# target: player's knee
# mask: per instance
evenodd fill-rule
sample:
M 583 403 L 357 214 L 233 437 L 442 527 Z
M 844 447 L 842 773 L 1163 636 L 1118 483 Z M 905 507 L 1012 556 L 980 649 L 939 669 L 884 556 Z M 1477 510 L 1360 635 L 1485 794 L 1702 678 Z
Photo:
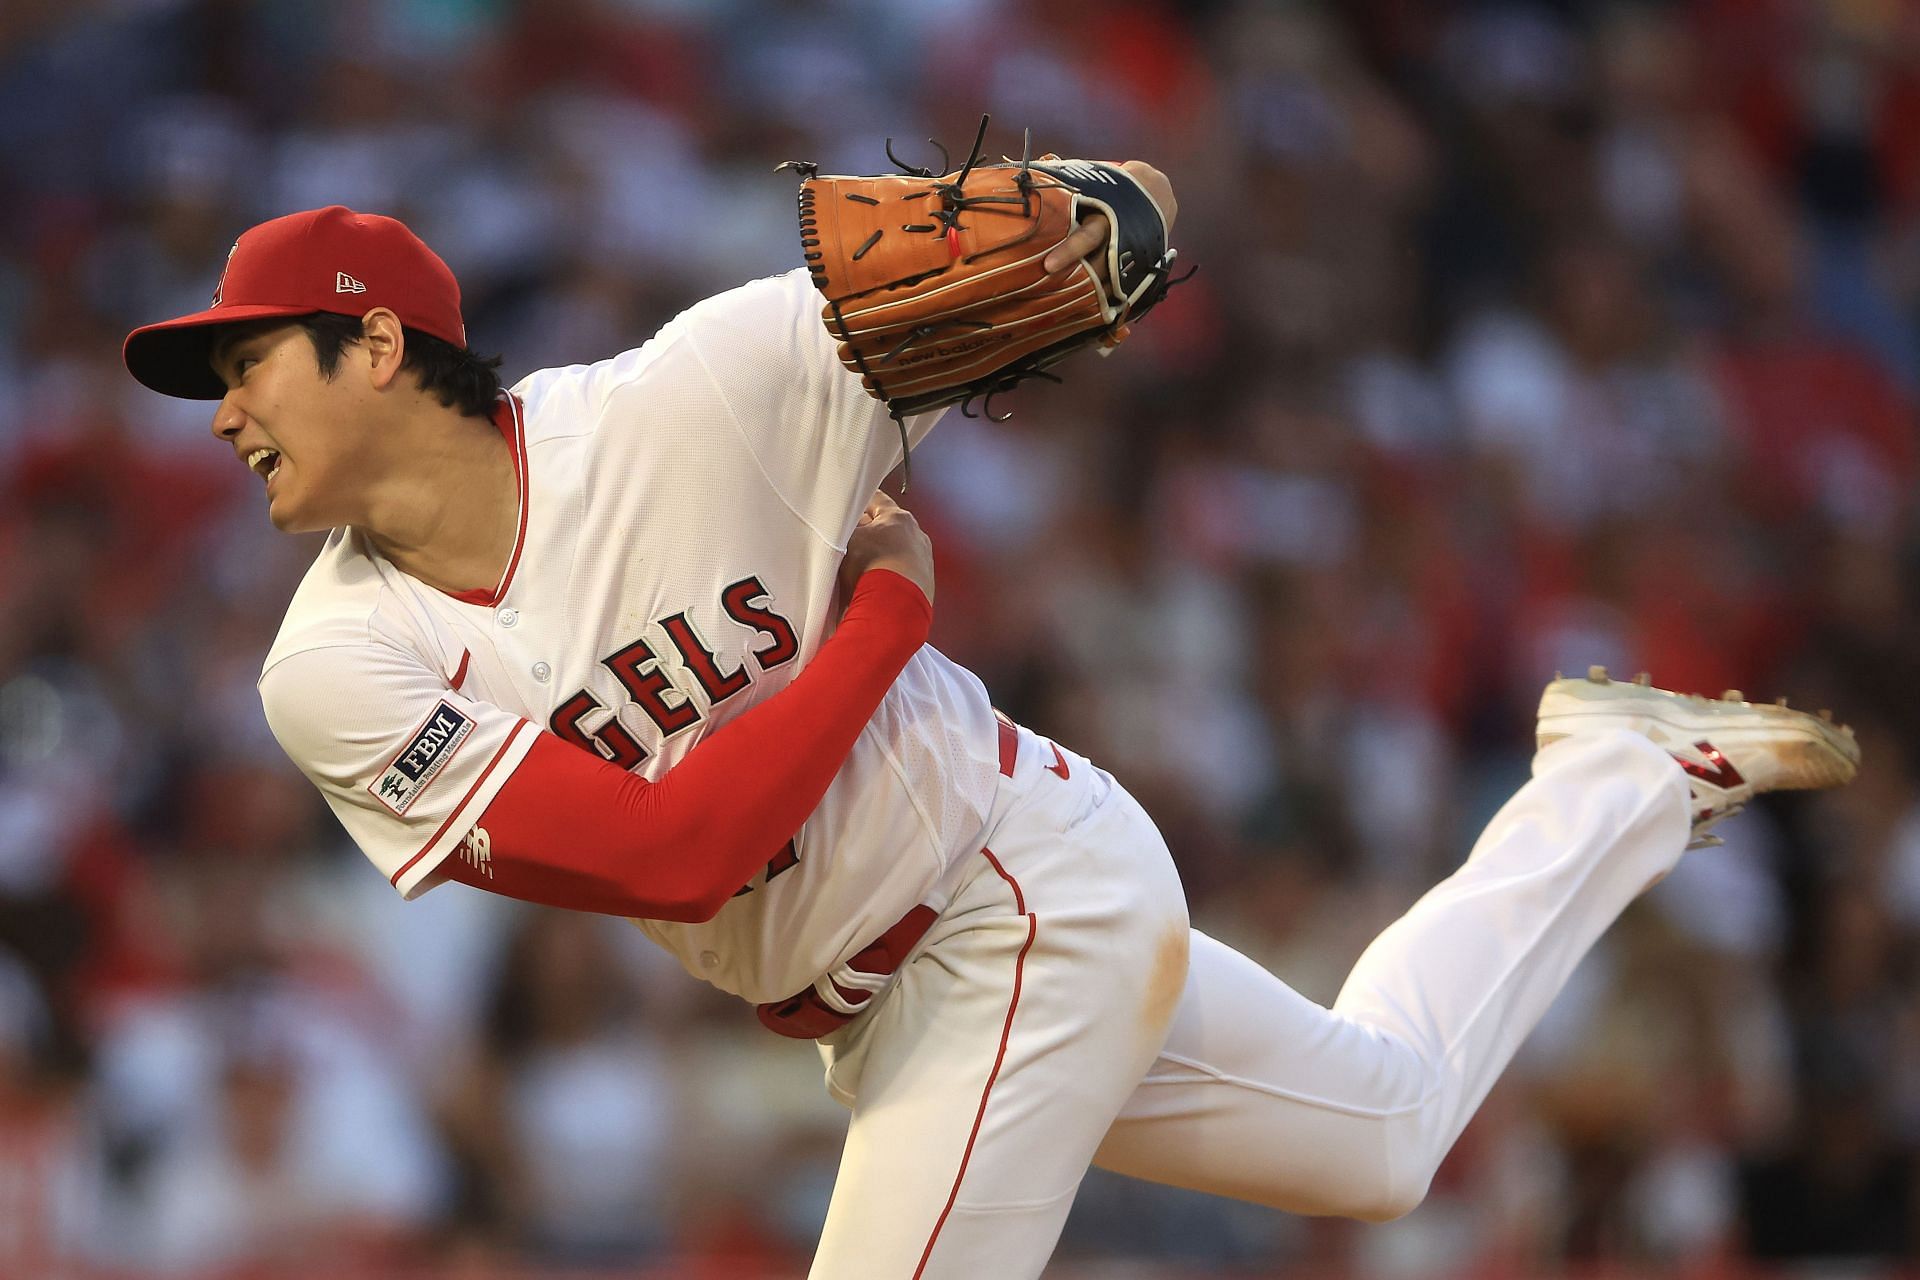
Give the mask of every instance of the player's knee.
M 1348 1209 L 1345 1215 L 1368 1223 L 1377 1224 L 1393 1221 L 1409 1213 L 1423 1202 L 1431 1181 L 1430 1176 L 1419 1180 L 1386 1178 L 1368 1194 L 1357 1198 L 1356 1203 Z
M 1383 1223 L 1400 1218 L 1411 1212 L 1423 1202 L 1451 1143 L 1438 1137 L 1431 1109 L 1424 1109 L 1403 1118 L 1391 1131 L 1384 1154 L 1384 1166 L 1372 1192 L 1356 1217 L 1371 1223 Z
M 1407 1215 L 1424 1200 L 1432 1177 L 1397 1177 L 1385 1162 L 1370 1168 L 1349 1160 L 1338 1172 L 1323 1169 L 1311 1187 L 1289 1186 L 1259 1200 L 1282 1210 L 1310 1215 L 1347 1218 L 1375 1224 L 1389 1222 Z
M 1407 1215 L 1424 1201 L 1445 1151 L 1437 1147 L 1417 1113 L 1388 1122 L 1370 1159 L 1353 1167 L 1341 1186 L 1342 1202 L 1337 1210 L 1338 1214 L 1370 1223 L 1385 1223 Z

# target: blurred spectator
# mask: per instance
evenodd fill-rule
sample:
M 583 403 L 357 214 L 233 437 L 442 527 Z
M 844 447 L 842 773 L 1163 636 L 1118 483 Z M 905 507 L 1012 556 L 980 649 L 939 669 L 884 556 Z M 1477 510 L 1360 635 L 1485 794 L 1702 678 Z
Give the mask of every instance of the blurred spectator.
M 603 938 L 612 921 L 542 910 L 526 915 L 506 954 L 488 1010 L 482 1058 L 465 1081 L 455 1080 L 449 1101 L 452 1133 L 467 1163 L 467 1213 L 482 1232 L 503 1231 L 511 1245 L 559 1263 L 612 1262 L 657 1252 L 666 1242 L 677 1119 L 664 1057 L 669 1047 L 646 1038 L 615 955 Z

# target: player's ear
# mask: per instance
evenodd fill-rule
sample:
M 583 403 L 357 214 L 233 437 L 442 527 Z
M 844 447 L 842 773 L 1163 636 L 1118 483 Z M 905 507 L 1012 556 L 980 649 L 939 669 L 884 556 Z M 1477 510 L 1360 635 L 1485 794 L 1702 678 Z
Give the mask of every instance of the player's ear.
M 369 373 L 374 390 L 385 390 L 397 375 L 405 354 L 404 328 L 394 312 L 383 307 L 371 310 L 362 317 L 363 335 L 361 344 L 369 361 Z

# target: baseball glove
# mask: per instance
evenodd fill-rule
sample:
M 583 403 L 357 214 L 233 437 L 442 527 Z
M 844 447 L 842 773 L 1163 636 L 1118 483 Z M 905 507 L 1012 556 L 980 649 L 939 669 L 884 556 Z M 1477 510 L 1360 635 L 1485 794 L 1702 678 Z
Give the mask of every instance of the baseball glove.
M 968 161 L 957 171 L 938 176 L 930 169 L 905 166 L 887 149 L 902 174 L 881 176 L 820 176 L 817 164 L 788 162 L 804 176 L 799 195 L 800 232 L 807 265 L 826 302 L 822 315 L 843 362 L 896 419 L 957 402 L 972 417 L 969 404 L 1036 375 L 1059 381 L 1043 371 L 1077 349 L 1095 344 L 1108 351 L 1166 294 L 1173 258 L 1164 214 L 1138 182 L 1116 164 L 1048 157 L 979 164 L 985 118 Z M 1042 261 L 1094 210 L 1110 219 L 1103 277 L 1088 260 L 1048 276 Z

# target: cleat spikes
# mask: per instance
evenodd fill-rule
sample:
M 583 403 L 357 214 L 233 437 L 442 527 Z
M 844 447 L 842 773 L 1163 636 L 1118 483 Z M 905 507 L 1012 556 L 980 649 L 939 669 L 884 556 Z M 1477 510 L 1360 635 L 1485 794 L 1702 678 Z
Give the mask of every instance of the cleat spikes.
M 1641 687 L 1651 687 L 1652 683 L 1650 673 L 1645 671 L 1637 673 L 1633 680 L 1634 684 Z
M 1731 688 L 1724 691 L 1721 698 L 1722 701 L 1732 703 L 1744 702 L 1744 693 L 1740 690 Z
M 1818 716 L 1824 721 L 1831 723 L 1834 717 L 1831 709 L 1822 708 L 1817 712 Z
M 1588 669 L 1587 678 L 1591 683 L 1602 684 L 1610 683 L 1607 670 L 1604 666 L 1592 665 Z
M 1564 674 L 1561 670 L 1556 670 L 1554 678 L 1555 681 L 1559 681 L 1565 679 Z
M 1789 708 L 1789 699 L 1785 696 L 1781 696 L 1775 700 L 1774 705 L 1779 708 L 1785 709 Z

